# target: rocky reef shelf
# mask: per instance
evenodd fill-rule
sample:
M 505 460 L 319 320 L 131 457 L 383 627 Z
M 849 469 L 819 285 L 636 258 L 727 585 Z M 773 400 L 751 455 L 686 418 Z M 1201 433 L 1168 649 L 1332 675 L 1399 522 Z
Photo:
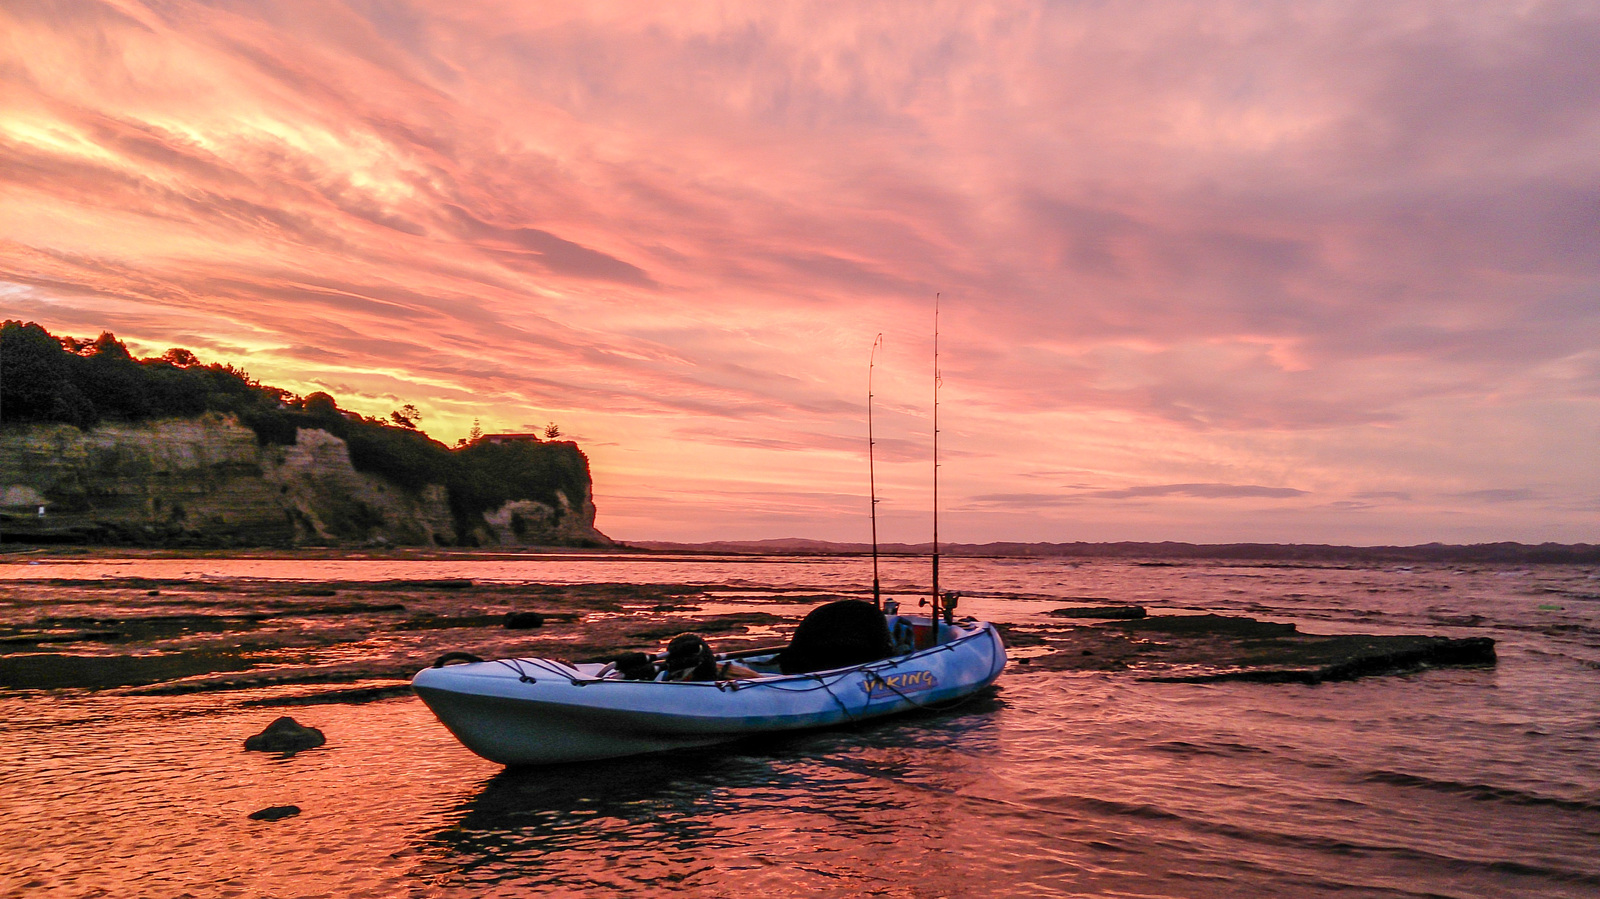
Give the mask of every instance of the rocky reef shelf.
M 609 658 L 624 650 L 659 647 L 678 632 L 699 631 L 725 651 L 781 644 L 802 614 L 787 591 L 744 590 L 736 599 L 712 585 L 584 584 L 577 585 L 481 584 L 462 579 L 393 580 L 381 582 L 124 578 L 99 580 L 12 580 L 0 585 L 0 690 L 105 690 L 129 696 L 251 691 L 248 702 L 265 705 L 360 702 L 404 694 L 411 674 L 448 651 L 468 651 L 483 657 L 541 656 L 583 661 Z M 1144 615 L 1136 606 L 1065 610 L 1024 624 L 1001 624 L 1016 667 L 1025 670 L 1119 672 L 1145 680 L 1200 682 L 1230 681 L 1314 683 L 1412 671 L 1428 666 L 1494 664 L 1494 641 L 1419 635 L 1313 635 L 1286 624 L 1217 615 Z M 841 597 L 808 594 L 805 605 Z
M 1306 634 L 1291 624 L 1212 614 L 1146 616 L 1143 609 L 1132 605 L 1119 615 L 1103 610 L 1056 610 L 1054 617 L 1109 619 L 1091 624 L 1051 624 L 1003 628 L 1008 643 L 1028 650 L 1018 662 L 1036 669 L 1062 671 L 1130 671 L 1144 680 L 1201 683 L 1227 681 L 1312 684 L 1415 671 L 1426 667 L 1494 665 L 1496 661 L 1494 641 L 1486 637 L 1454 638 L 1428 635 Z

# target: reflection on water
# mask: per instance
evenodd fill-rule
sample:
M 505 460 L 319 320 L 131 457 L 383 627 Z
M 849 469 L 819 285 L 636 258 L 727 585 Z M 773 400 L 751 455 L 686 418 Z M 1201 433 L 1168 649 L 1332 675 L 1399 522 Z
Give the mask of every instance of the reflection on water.
M 1026 620 L 1067 599 L 1107 597 L 1175 610 L 1206 610 L 1291 621 L 1308 630 L 1493 636 L 1500 644 L 1500 665 L 1321 685 L 1145 684 L 1129 674 L 1035 672 L 1013 665 L 994 692 L 953 711 L 604 764 L 506 771 L 466 753 L 413 698 L 290 710 L 328 735 L 328 746 L 287 759 L 242 752 L 240 742 L 283 711 L 250 705 L 273 689 L 163 697 L 87 692 L 0 693 L 0 896 L 614 896 L 644 892 L 696 896 L 1551 896 L 1600 896 L 1600 583 L 1591 569 L 1196 565 L 1149 568 L 1121 563 L 958 560 L 948 576 L 955 587 L 976 586 L 966 609 L 1006 623 Z M 860 587 L 860 560 L 565 560 L 561 562 L 431 562 L 417 574 L 381 562 L 297 563 L 215 560 L 126 563 L 115 576 L 340 578 L 453 577 L 563 582 L 624 580 L 828 590 Z M 293 803 L 302 814 L 275 823 L 249 820 L 250 811 Z M 892 577 L 916 585 L 909 562 Z
M 681 753 L 598 764 L 504 771 L 458 809 L 459 819 L 429 840 L 446 851 L 433 865 L 476 887 L 498 884 L 558 888 L 564 892 L 621 895 L 649 888 L 666 892 L 802 895 L 852 895 L 898 888 L 949 893 L 960 883 L 937 889 L 941 866 L 923 870 L 949 833 L 952 807 L 968 786 L 981 780 L 999 702 L 986 697 L 953 712 L 915 716 L 854 731 L 809 734 L 741 743 L 717 753 Z

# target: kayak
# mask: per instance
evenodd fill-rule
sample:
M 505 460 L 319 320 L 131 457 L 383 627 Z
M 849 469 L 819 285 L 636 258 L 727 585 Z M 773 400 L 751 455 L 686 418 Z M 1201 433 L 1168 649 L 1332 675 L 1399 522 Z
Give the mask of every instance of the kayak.
M 487 760 L 510 766 L 586 761 L 710 745 L 755 735 L 849 724 L 922 708 L 938 708 L 970 696 L 996 682 L 1007 660 L 1002 640 L 992 624 L 969 619 L 933 624 L 928 617 L 888 615 L 877 626 L 896 636 L 887 656 L 853 664 L 796 672 L 786 656 L 795 650 L 760 650 L 716 656 L 718 670 L 738 673 L 709 680 L 628 679 L 615 662 L 574 664 L 540 657 L 442 664 L 420 671 L 412 681 L 414 690 L 443 725 L 468 749 Z M 665 655 L 656 655 L 650 665 L 664 668 Z

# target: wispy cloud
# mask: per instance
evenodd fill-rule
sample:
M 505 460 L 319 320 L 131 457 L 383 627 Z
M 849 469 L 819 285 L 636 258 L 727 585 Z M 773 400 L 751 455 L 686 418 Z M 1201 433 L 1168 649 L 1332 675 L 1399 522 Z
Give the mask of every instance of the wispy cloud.
M 928 506 L 931 295 L 944 294 L 942 435 L 949 495 L 972 508 L 1042 511 L 967 520 L 974 539 L 1051 539 L 1094 517 L 1105 538 L 1233 539 L 1263 504 L 1275 509 L 1270 540 L 1445 538 L 1494 530 L 1523 539 L 1597 539 L 1591 517 L 1552 498 L 1600 492 L 1592 450 L 1600 380 L 1600 68 L 1600 14 L 1586 4 L 1192 3 L 673 4 L 287 0 L 271 5 L 74 1 L 0 8 L 0 305 L 63 333 L 112 330 L 138 347 L 185 345 L 300 393 L 337 387 L 341 401 L 373 415 L 415 401 L 438 436 L 551 418 L 592 437 L 602 519 L 658 489 L 701 498 L 728 536 L 858 536 L 865 525 L 843 507 L 784 505 L 759 483 L 815 494 L 858 492 L 867 351 L 883 331 L 876 389 L 880 474 L 901 508 Z M 628 512 L 618 536 L 673 538 L 689 526 Z M 729 491 L 745 495 L 749 511 L 720 509 Z
M 999 506 L 1019 508 L 1077 505 L 1104 501 L 1141 500 L 1171 498 L 1218 500 L 1241 499 L 1287 499 L 1310 495 L 1307 491 L 1290 488 L 1278 488 L 1249 485 L 1215 484 L 1170 484 L 1095 490 L 1070 490 L 1059 493 L 1022 493 L 977 495 L 968 497 L 967 502 L 973 506 Z
M 1235 498 L 1266 498 L 1281 499 L 1308 495 L 1307 491 L 1290 488 L 1279 488 L 1250 485 L 1215 484 L 1170 484 L 1125 488 L 1117 490 L 1096 491 L 1091 494 L 1097 498 L 1114 499 L 1178 496 L 1212 499 Z
M 1494 504 L 1509 503 L 1524 503 L 1545 499 L 1540 493 L 1529 488 L 1500 488 L 1468 491 L 1451 495 L 1455 498 L 1478 502 Z

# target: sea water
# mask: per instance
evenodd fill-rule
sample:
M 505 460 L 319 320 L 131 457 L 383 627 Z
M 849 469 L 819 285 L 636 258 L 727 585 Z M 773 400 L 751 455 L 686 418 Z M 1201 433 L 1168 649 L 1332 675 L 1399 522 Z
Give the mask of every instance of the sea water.
M 1495 638 L 1499 664 L 1322 684 L 1182 684 L 1141 681 L 1138 672 L 1038 673 L 1014 662 L 995 690 L 956 709 L 689 752 L 511 772 L 470 755 L 413 698 L 286 709 L 251 704 L 271 690 L 156 697 L 89 692 L 0 693 L 0 896 L 617 896 L 1600 897 L 1600 577 L 1588 566 L 1285 565 L 950 559 L 942 563 L 941 586 L 966 592 L 960 611 L 1008 623 L 1038 622 L 1051 607 L 1088 600 L 1139 603 L 1155 613 L 1207 611 L 1295 623 L 1305 632 L 1418 633 Z M 728 593 L 858 591 L 871 580 L 866 559 L 458 556 L 443 561 L 154 559 L 0 564 L 0 578 L 92 577 L 345 579 L 470 578 L 482 583 L 699 583 Z M 285 710 L 328 734 L 328 746 L 287 758 L 240 751 L 239 742 Z M 910 604 L 925 583 L 926 562 L 886 560 L 883 582 Z M 250 820 L 251 811 L 295 804 L 301 814 L 276 821 Z

